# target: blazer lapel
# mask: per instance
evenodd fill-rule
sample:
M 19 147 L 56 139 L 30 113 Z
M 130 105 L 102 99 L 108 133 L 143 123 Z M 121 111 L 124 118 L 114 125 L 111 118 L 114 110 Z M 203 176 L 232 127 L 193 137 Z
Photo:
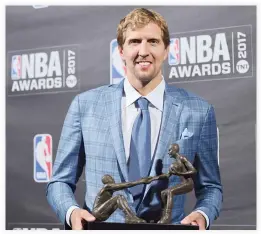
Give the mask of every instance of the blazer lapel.
M 123 84 L 124 80 L 121 82 L 116 86 L 111 85 L 111 90 L 105 94 L 105 100 L 106 110 L 109 121 L 110 128 L 112 136 L 112 139 L 118 162 L 119 167 L 122 175 L 126 182 L 128 179 L 127 167 L 126 158 L 123 137 L 122 129 L 121 110 L 121 102 L 123 91 Z

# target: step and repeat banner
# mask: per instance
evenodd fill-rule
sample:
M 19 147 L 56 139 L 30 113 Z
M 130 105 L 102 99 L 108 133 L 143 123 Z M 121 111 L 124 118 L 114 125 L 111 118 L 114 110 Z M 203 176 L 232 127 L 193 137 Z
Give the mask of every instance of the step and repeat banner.
M 102 85 L 119 83 L 124 77 L 124 65 L 121 60 L 117 49 L 116 30 L 119 21 L 137 6 L 6 6 L 6 229 L 27 230 L 51 230 L 64 229 L 47 202 L 45 194 L 46 185 L 50 178 L 64 119 L 70 104 L 75 95 Z M 163 68 L 164 77 L 167 83 L 184 88 L 204 98 L 215 107 L 219 137 L 219 161 L 224 193 L 224 202 L 220 216 L 210 229 L 256 229 L 256 140 L 255 136 L 256 122 L 256 6 L 144 6 L 161 13 L 168 22 L 171 38 L 170 51 Z M 84 203 L 85 183 L 83 174 L 78 183 L 76 197 L 80 204 Z M 192 192 L 187 198 L 186 211 L 190 212 L 196 202 Z

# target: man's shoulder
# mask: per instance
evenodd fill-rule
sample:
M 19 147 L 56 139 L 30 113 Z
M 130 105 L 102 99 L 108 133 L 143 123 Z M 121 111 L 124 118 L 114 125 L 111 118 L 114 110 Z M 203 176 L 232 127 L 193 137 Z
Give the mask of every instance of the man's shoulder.
M 114 85 L 102 85 L 104 86 L 97 87 L 81 93 L 79 94 L 78 95 L 80 99 L 84 99 L 99 95 L 100 95 L 107 92 L 111 92 L 113 90 L 110 88 L 114 88 Z
M 209 106 L 210 104 L 202 97 L 194 93 L 193 92 L 183 88 L 179 88 L 175 86 L 168 85 L 167 92 L 168 90 L 168 94 L 169 94 L 176 99 L 177 99 L 181 102 L 199 102 L 203 105 Z

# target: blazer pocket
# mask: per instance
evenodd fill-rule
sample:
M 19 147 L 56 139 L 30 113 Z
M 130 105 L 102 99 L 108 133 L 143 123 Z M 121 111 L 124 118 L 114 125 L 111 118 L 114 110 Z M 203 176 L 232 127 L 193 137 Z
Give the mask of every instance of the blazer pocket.
M 177 140 L 177 141 L 173 143 L 175 143 L 181 145 L 179 144 L 183 144 L 192 140 L 193 138 L 193 134 L 192 136 L 187 138 Z

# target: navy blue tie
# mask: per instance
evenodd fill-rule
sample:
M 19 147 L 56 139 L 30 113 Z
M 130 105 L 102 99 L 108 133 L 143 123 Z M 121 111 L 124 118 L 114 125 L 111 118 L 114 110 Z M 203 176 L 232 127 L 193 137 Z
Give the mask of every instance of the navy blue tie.
M 151 125 L 150 116 L 148 108 L 149 101 L 141 96 L 136 102 L 136 104 L 141 110 L 134 123 L 132 131 L 130 149 L 130 154 L 128 166 L 129 181 L 135 181 L 143 177 L 147 177 L 149 172 L 151 161 Z M 142 195 L 144 185 L 139 185 L 129 189 L 134 197 L 135 202 L 136 206 Z

